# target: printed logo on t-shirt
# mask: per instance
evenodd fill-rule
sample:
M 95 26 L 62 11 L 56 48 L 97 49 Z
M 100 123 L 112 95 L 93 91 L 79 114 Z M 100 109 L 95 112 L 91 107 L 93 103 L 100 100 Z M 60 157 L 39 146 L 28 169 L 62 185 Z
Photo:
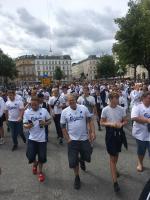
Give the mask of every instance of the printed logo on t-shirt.
M 40 117 L 42 116 L 33 116 L 32 118 L 31 116 L 31 121 L 34 121 L 32 122 L 43 119 Z
M 80 111 L 79 115 L 75 115 L 73 116 L 70 112 L 69 116 L 69 120 L 70 122 L 82 120 L 84 118 L 83 113 L 84 112 Z
M 146 118 L 150 118 L 150 114 L 149 113 L 145 113 L 144 116 Z
M 16 104 L 13 106 L 8 106 L 8 110 L 11 110 L 19 108 L 18 107 L 18 105 Z

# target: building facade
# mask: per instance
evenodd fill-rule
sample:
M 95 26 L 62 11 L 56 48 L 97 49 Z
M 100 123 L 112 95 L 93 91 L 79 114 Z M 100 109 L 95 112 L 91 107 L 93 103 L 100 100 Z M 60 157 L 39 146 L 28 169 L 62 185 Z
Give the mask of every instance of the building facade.
M 35 64 L 35 56 L 33 55 L 24 55 L 26 56 L 22 56 L 15 59 L 16 64 L 16 68 L 18 72 L 18 76 L 16 80 L 17 84 L 22 84 L 26 82 L 32 82 L 36 81 Z
M 40 55 L 34 56 L 36 55 L 24 55 L 26 56 L 22 56 L 15 59 L 17 71 L 18 71 L 18 77 L 16 80 L 16 82 L 22 84 L 26 82 L 28 83 L 31 82 L 37 82 L 42 80 L 40 79 L 46 77 L 52 79 L 50 80 L 54 80 L 54 74 L 56 67 L 60 67 L 62 71 L 63 71 L 65 76 L 64 81 L 70 81 L 72 78 L 71 62 L 71 58 L 69 55 L 57 56 L 50 56 L 46 55 L 44 56 Z
M 137 79 L 147 79 L 148 77 L 148 73 L 147 69 L 143 68 L 145 67 L 139 66 L 137 68 Z M 126 77 L 128 77 L 132 79 L 134 78 L 134 68 L 130 67 L 127 66 L 127 72 L 125 76 Z
M 72 66 L 72 77 L 76 79 L 80 79 L 82 73 L 84 73 L 83 65 L 79 62 L 80 63 L 74 63 Z
M 60 67 L 63 72 L 64 72 L 65 78 L 62 80 L 67 81 L 71 81 L 72 77 L 71 62 L 71 57 L 68 55 L 64 55 L 62 56 L 36 56 L 35 61 L 35 67 L 36 79 L 37 81 L 40 80 L 41 77 L 45 76 L 50 77 L 53 81 L 54 79 L 54 74 L 56 67 Z
M 100 58 L 96 57 L 96 55 L 90 55 L 88 58 L 77 63 L 72 66 L 72 74 L 73 78 L 77 78 L 76 79 L 80 78 L 82 72 L 83 73 L 84 73 L 85 76 L 87 80 L 94 80 L 96 78 L 97 72 L 96 65 L 98 61 L 98 59 Z

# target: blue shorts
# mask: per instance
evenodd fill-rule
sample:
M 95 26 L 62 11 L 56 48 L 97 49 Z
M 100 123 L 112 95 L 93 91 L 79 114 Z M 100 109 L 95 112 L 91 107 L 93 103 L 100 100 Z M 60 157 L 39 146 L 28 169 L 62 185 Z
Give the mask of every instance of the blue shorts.
M 36 159 L 36 156 L 38 156 L 38 161 L 41 163 L 45 163 L 47 160 L 47 142 L 38 142 L 30 140 L 28 140 L 27 149 L 26 155 L 29 161 L 29 163 L 33 163 Z
M 148 141 L 141 141 L 137 139 L 136 138 L 137 148 L 137 154 L 140 156 L 144 156 L 146 152 L 147 149 L 149 153 L 149 157 L 150 155 L 150 142 Z

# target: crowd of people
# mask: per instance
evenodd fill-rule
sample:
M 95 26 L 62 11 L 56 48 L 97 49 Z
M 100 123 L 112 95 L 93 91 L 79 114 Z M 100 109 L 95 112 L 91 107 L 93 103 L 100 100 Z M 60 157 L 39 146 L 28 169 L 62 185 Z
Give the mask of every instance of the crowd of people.
M 20 135 L 24 143 L 27 143 L 27 149 L 26 153 L 29 163 L 33 163 L 32 170 L 33 174 L 38 174 L 38 178 L 41 183 L 45 180 L 45 175 L 43 172 L 43 165 L 47 160 L 47 143 L 49 140 L 49 125 L 53 120 L 56 128 L 57 138 L 60 145 L 62 145 L 66 139 L 68 146 L 68 155 L 69 167 L 74 170 L 75 177 L 74 184 L 74 189 L 80 189 L 81 185 L 79 169 L 80 168 L 84 171 L 86 170 L 86 166 L 85 162 L 90 162 L 93 150 L 93 143 L 96 138 L 95 129 L 102 130 L 103 125 L 106 129 L 106 135 L 105 139 L 106 147 L 110 160 L 110 168 L 112 176 L 114 191 L 119 193 L 120 189 L 118 181 L 119 173 L 117 169 L 117 164 L 122 145 L 128 148 L 128 145 L 124 128 L 128 123 L 130 118 L 132 121 L 132 136 L 136 139 L 137 149 L 137 171 L 141 173 L 144 169 L 143 163 L 146 150 L 148 150 L 150 157 L 150 85 L 143 83 L 133 83 L 129 81 L 115 81 L 101 82 L 88 82 L 65 84 L 57 84 L 50 88 L 46 88 L 39 85 L 31 87 L 24 87 L 1 91 L 0 96 L 0 145 L 5 144 L 5 137 L 3 125 L 6 121 L 7 129 L 10 132 L 12 137 L 12 152 L 16 151 L 18 148 L 18 135 Z M 131 118 L 129 117 L 131 113 Z

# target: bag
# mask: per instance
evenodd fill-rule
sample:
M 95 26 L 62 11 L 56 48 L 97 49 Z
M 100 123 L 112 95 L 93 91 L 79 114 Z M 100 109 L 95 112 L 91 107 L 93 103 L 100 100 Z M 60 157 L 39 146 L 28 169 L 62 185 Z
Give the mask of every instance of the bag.
M 93 107 L 90 103 L 86 98 L 85 96 L 84 99 L 85 104 L 84 104 L 88 109 L 90 113 L 93 113 Z

